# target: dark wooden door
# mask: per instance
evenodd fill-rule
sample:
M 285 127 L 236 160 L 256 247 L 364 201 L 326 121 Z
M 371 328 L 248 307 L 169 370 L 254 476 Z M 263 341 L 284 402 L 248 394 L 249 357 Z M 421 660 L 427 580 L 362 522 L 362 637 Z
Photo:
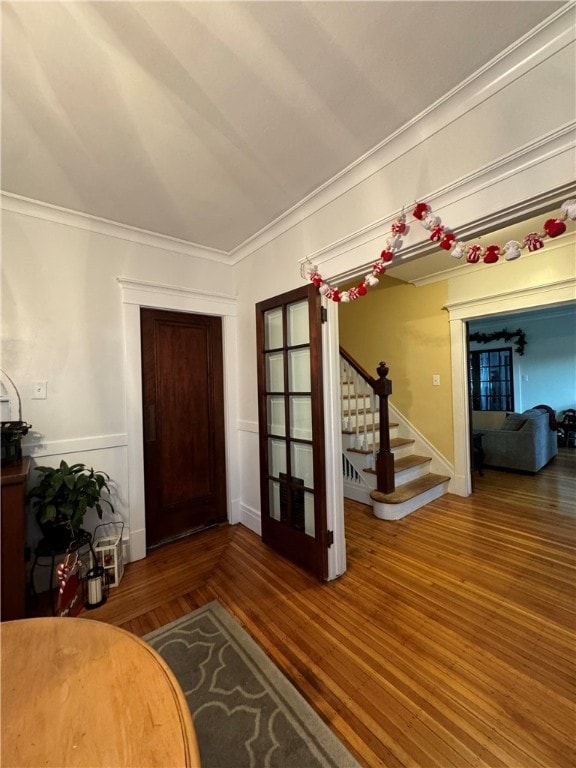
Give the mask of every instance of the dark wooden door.
M 331 541 L 326 522 L 326 508 L 320 307 L 320 298 L 314 285 L 295 290 L 258 304 L 256 308 L 258 359 L 260 461 L 262 532 L 263 541 L 288 559 L 323 579 L 328 575 L 328 547 Z
M 227 519 L 224 424 L 222 330 L 220 317 L 206 316 L 141 308 L 145 490 L 146 504 L 146 531 L 148 547 Z

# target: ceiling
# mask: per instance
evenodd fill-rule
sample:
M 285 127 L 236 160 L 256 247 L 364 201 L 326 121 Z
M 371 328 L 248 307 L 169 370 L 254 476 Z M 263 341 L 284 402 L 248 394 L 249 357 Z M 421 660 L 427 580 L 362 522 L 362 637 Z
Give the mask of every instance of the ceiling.
M 408 122 L 559 8 L 560 2 L 362 2 L 31 2 L 4 2 L 2 9 L 2 189 L 10 193 L 180 239 L 229 253 Z

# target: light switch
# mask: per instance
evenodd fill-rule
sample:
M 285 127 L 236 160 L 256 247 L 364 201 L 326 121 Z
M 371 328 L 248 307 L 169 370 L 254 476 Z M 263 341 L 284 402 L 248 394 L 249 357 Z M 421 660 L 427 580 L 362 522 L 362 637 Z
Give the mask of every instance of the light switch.
M 432 377 L 432 382 L 434 386 L 439 386 L 440 384 L 440 375 L 436 374 L 435 373 Z
M 47 399 L 47 381 L 35 381 L 33 385 L 32 399 Z

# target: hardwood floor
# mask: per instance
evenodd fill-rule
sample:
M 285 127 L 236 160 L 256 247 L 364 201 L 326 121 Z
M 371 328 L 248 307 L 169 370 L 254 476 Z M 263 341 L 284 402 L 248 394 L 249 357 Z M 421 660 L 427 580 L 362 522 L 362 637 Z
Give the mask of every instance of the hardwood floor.
M 82 616 L 114 623 L 141 636 L 210 600 L 219 599 L 250 633 L 364 766 L 463 768 L 488 766 L 514 768 L 567 768 L 575 765 L 575 615 L 576 449 L 564 449 L 550 465 L 534 477 L 486 469 L 482 478 L 475 473 L 475 493 L 469 498 L 447 495 L 400 521 L 386 522 L 373 517 L 369 508 L 351 501 L 346 504 L 348 572 L 339 579 L 323 585 L 266 549 L 257 536 L 241 526 L 222 526 L 153 551 L 146 560 L 128 565 L 120 587 L 112 591 L 108 604 Z

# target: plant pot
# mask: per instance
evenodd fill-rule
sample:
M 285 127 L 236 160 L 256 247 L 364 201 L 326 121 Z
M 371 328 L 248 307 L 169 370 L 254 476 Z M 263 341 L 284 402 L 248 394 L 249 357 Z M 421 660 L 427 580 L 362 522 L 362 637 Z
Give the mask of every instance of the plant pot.
M 69 546 L 76 536 L 69 523 L 65 522 L 59 523 L 47 522 L 40 525 L 46 549 L 57 552 L 61 552 L 66 551 Z

